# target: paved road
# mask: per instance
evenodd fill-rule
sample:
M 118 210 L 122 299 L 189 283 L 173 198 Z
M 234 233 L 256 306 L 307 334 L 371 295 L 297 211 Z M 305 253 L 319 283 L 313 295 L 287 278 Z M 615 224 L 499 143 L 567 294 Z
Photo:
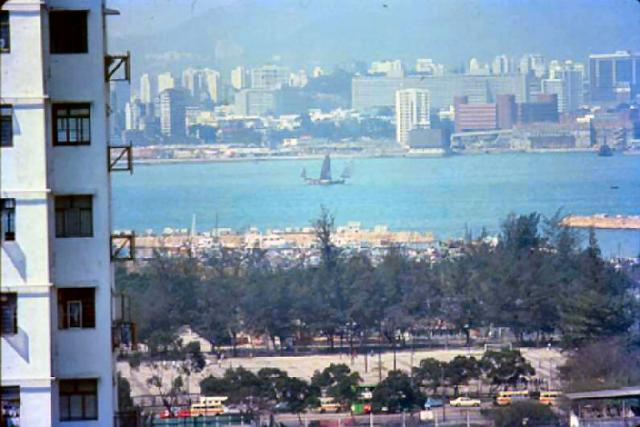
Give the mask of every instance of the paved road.
M 335 427 L 360 425 L 365 426 L 370 425 L 371 421 L 369 415 L 364 415 L 352 416 L 348 413 L 329 414 L 327 413 L 323 414 L 310 413 L 301 415 L 291 414 L 280 414 L 276 415 L 276 421 L 281 422 L 288 426 L 298 426 L 301 419 L 305 426 L 311 421 L 320 421 Z M 439 425 L 445 425 L 443 419 L 448 422 L 453 420 L 458 424 L 466 422 L 468 416 L 471 424 L 485 423 L 486 419 L 480 414 L 480 408 L 456 408 L 446 405 L 446 408 L 433 408 L 434 417 L 438 417 Z M 390 424 L 403 425 L 403 414 L 374 414 L 373 419 L 373 425 Z M 408 426 L 413 426 L 419 424 L 434 424 L 434 422 L 420 422 L 418 412 L 404 415 L 404 423 Z M 484 404 L 483 407 L 490 407 L 490 404 Z

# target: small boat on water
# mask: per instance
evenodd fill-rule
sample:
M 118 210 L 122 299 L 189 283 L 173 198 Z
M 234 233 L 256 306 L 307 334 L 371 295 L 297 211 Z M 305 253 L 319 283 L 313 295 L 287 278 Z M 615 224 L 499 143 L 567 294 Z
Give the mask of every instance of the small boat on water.
M 607 144 L 606 137 L 603 143 L 599 148 L 598 152 L 598 156 L 603 157 L 609 157 L 613 156 L 613 149 Z
M 301 173 L 301 177 L 307 184 L 312 185 L 328 185 L 345 184 L 347 179 L 351 177 L 351 170 L 350 165 L 346 167 L 341 174 L 339 179 L 333 179 L 331 171 L 331 161 L 328 153 L 324 158 L 319 178 L 309 178 L 307 175 L 306 169 L 303 169 Z

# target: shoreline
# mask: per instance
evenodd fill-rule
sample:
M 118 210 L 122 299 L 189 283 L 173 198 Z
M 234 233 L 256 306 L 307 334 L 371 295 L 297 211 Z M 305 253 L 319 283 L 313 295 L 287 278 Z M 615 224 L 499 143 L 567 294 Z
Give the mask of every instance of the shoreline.
M 514 154 L 554 154 L 593 153 L 595 156 L 596 150 L 589 148 L 583 148 L 579 149 L 550 149 L 528 150 L 472 150 L 463 152 L 421 153 L 412 153 L 408 152 L 402 153 L 369 153 L 363 154 L 331 153 L 332 158 L 337 159 L 367 159 L 390 158 L 409 158 L 413 159 L 424 158 L 440 158 L 462 156 L 497 155 Z M 320 160 L 324 158 L 325 154 L 304 154 L 302 155 L 276 155 L 241 157 L 225 157 L 185 159 L 181 158 L 163 159 L 156 158 L 142 159 L 134 159 L 133 163 L 137 166 L 146 166 L 180 164 L 223 163 L 246 162 L 279 161 L 310 160 Z M 622 152 L 617 155 L 632 156 L 639 156 L 640 152 Z

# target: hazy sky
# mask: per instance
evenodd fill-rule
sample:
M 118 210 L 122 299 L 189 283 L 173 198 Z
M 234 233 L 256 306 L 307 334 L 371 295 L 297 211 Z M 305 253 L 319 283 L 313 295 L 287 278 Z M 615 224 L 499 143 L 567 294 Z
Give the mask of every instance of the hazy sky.
M 134 57 L 134 65 L 145 68 L 181 67 L 187 64 L 225 68 L 240 64 L 257 65 L 267 62 L 280 62 L 287 65 L 309 66 L 316 64 L 331 66 L 345 61 L 399 58 L 411 61 L 417 57 L 430 57 L 449 66 L 459 66 L 474 55 L 485 61 L 503 53 L 518 56 L 526 52 L 542 53 L 549 58 L 585 60 L 589 53 L 623 49 L 640 50 L 640 1 L 634 0 L 320 0 L 108 0 L 109 6 L 121 10 L 121 16 L 109 18 L 112 47 L 119 50 L 130 49 Z

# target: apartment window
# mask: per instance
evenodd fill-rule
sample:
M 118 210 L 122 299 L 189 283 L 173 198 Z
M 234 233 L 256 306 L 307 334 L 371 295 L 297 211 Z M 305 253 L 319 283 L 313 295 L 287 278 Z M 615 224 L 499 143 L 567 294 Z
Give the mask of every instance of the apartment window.
M 10 52 L 10 32 L 9 11 L 0 11 L 0 53 Z
M 0 415 L 0 426 L 20 426 L 20 388 L 16 386 L 7 386 L 5 387 L 0 387 L 0 406 L 1 410 Z
M 67 54 L 88 53 L 87 15 L 87 11 L 52 11 L 49 15 L 50 37 L 50 50 L 52 54 Z
M 80 104 L 53 104 L 53 116 L 54 130 L 53 135 L 54 141 L 54 145 L 90 145 L 90 105 L 85 103 Z
M 11 198 L 2 198 L 0 201 L 0 231 L 3 241 L 15 241 L 15 199 Z
M 61 238 L 80 237 L 93 237 L 92 216 L 92 196 L 88 195 L 78 196 L 58 196 L 55 198 L 56 236 Z
M 3 104 L 0 107 L 0 147 L 6 147 L 13 145 L 12 137 L 13 138 L 12 115 L 13 110 L 11 105 Z
M 1 325 L 1 335 L 13 335 L 17 334 L 18 327 L 17 326 L 17 293 L 1 293 L 0 296 L 1 318 L 0 317 Z
M 60 420 L 63 421 L 88 420 L 95 420 L 98 418 L 97 397 L 97 379 L 75 379 L 73 380 L 60 380 L 59 384 Z
M 95 288 L 62 288 L 58 290 L 59 329 L 82 328 L 95 328 Z

